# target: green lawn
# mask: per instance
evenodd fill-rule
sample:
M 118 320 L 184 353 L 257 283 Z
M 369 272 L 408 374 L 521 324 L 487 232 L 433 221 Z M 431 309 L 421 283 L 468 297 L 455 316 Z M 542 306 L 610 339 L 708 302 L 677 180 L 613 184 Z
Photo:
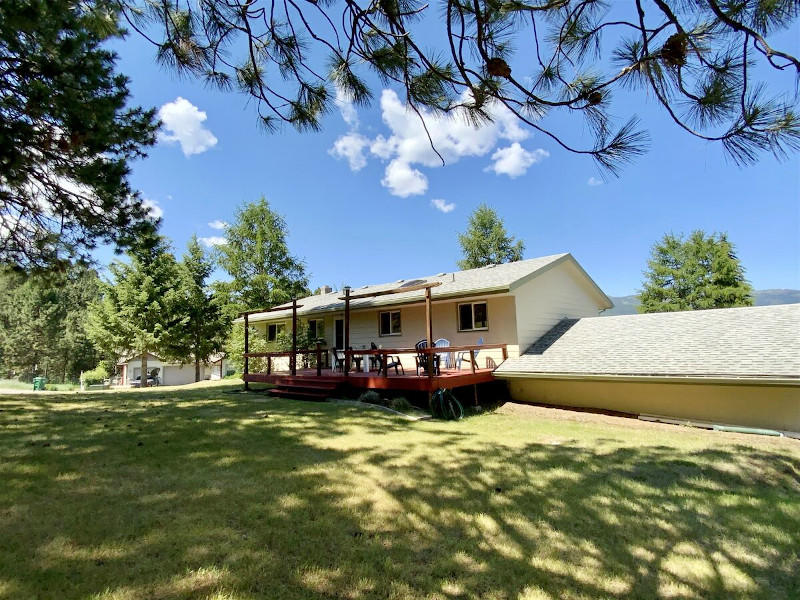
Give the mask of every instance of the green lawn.
M 33 391 L 33 384 L 12 379 L 0 379 L 0 390 L 6 390 L 13 389 Z M 51 390 L 64 391 L 79 390 L 79 385 L 70 383 L 58 384 L 47 383 L 47 388 Z
M 0 598 L 213 598 L 217 599 L 350 598 L 719 598 L 799 598 L 800 590 L 800 443 L 793 440 L 726 434 L 595 417 L 540 410 L 532 416 L 494 412 L 458 422 L 411 422 L 380 412 L 339 405 L 270 400 L 220 385 L 179 391 L 154 389 L 134 392 L 0 397 Z

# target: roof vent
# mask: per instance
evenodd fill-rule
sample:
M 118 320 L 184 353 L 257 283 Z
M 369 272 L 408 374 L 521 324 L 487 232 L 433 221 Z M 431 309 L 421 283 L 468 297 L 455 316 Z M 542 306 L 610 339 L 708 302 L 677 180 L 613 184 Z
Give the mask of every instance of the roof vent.
M 398 279 L 396 283 L 402 283 L 406 280 L 402 279 Z
M 492 263 L 485 266 L 486 269 L 493 268 L 497 265 L 493 263 Z
M 447 274 L 446 272 L 442 272 L 442 273 L 437 274 L 437 277 L 442 277 L 446 275 Z

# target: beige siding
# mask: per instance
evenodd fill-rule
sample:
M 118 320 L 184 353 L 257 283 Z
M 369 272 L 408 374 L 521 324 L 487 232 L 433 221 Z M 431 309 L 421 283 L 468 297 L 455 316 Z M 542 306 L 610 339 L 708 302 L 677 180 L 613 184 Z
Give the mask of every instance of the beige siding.
M 591 294 L 587 286 L 580 283 L 585 279 L 571 262 L 565 262 L 530 281 L 512 292 L 516 299 L 516 318 L 520 352 L 523 352 L 562 319 L 594 316 L 598 315 L 598 302 Z
M 645 414 L 699 421 L 800 432 L 800 390 L 798 386 L 685 383 L 678 383 L 594 380 L 569 380 L 526 378 L 508 378 L 510 394 L 514 400 L 565 406 L 606 409 L 637 414 Z

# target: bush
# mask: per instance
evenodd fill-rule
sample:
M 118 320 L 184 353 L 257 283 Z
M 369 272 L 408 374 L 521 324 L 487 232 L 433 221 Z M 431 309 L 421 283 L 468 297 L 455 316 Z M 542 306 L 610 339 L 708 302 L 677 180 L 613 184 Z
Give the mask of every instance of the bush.
M 391 408 L 400 412 L 407 412 L 412 409 L 412 405 L 410 403 L 406 398 L 401 396 L 391 400 Z
M 381 398 L 377 392 L 371 390 L 361 394 L 358 399 L 358 401 L 366 403 L 373 404 L 386 405 L 384 400 Z
M 102 364 L 92 370 L 83 372 L 80 378 L 82 385 L 102 384 L 109 376 L 109 374 L 105 367 Z

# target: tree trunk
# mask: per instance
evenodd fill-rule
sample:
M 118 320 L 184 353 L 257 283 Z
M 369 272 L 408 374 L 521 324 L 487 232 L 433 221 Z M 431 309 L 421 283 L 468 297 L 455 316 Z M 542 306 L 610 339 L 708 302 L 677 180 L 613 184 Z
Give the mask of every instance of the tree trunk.
M 198 357 L 195 357 L 195 382 L 199 382 L 200 380 L 200 362 Z
M 140 387 L 143 388 L 147 387 L 147 375 L 148 377 L 147 368 L 147 352 L 143 352 L 141 358 L 141 370 Z

